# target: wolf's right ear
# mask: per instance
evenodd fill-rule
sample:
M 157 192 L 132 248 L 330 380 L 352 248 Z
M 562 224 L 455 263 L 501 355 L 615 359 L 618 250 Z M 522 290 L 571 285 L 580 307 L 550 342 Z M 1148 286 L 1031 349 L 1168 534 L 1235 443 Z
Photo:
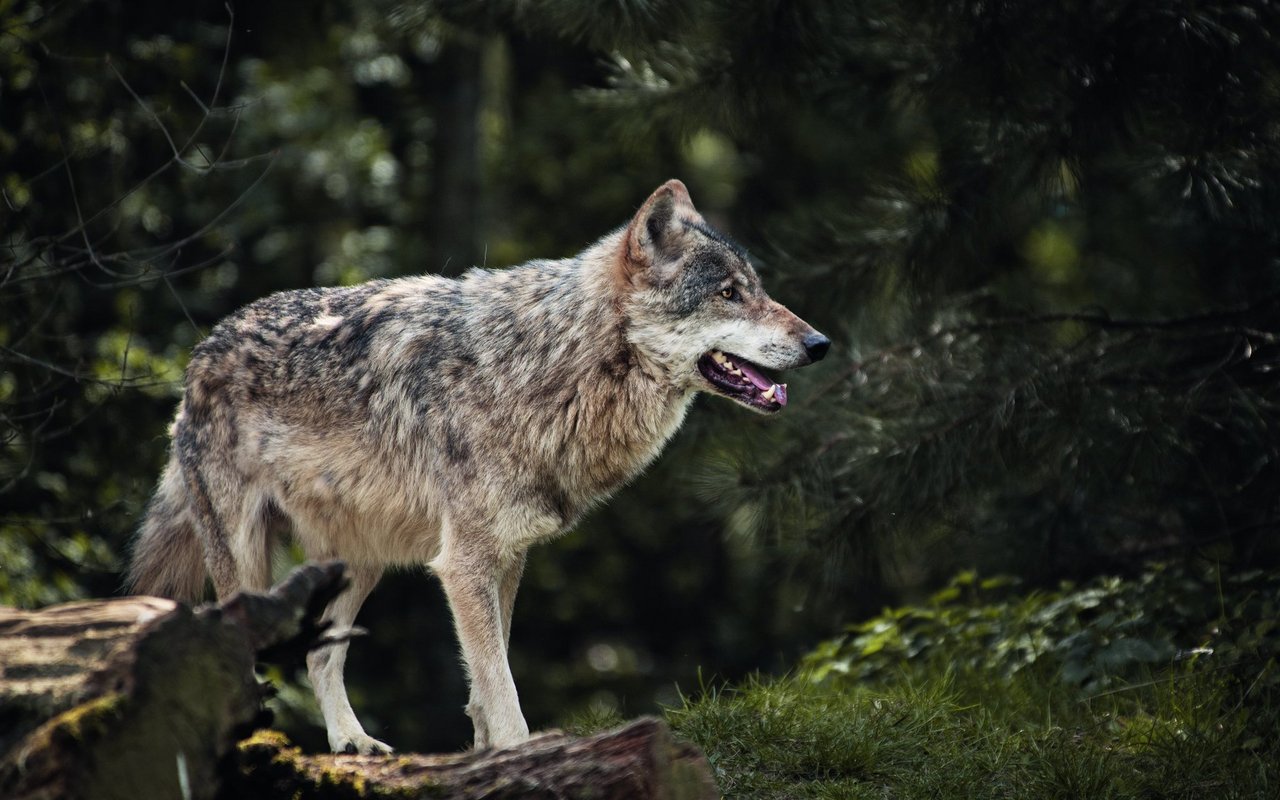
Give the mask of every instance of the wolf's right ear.
M 672 179 L 663 184 L 646 201 L 633 218 L 626 230 L 622 268 L 627 281 L 656 272 L 656 277 L 664 277 L 664 268 L 669 268 L 683 252 L 687 235 L 685 222 L 705 223 L 703 219 L 694 207 L 686 187 L 680 180 Z

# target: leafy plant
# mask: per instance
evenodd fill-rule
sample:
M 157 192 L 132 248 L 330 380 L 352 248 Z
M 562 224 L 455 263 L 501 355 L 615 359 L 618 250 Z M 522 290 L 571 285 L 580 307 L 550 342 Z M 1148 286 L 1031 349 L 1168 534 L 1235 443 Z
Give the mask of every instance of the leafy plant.
M 1259 689 L 1280 687 L 1280 672 L 1275 668 L 1280 649 L 1280 575 L 1259 570 L 1227 575 L 1216 569 L 1166 565 L 1150 567 L 1136 578 L 1102 577 L 1078 586 L 1067 582 L 1057 590 L 1016 594 L 1020 582 L 1013 578 L 980 579 L 974 572 L 963 572 L 922 604 L 889 609 L 818 645 L 801 663 L 809 679 L 820 682 L 883 684 L 901 680 L 901 676 L 945 671 L 978 672 L 1005 678 L 1030 669 L 1089 695 L 1146 676 L 1153 670 L 1184 661 L 1233 674 Z

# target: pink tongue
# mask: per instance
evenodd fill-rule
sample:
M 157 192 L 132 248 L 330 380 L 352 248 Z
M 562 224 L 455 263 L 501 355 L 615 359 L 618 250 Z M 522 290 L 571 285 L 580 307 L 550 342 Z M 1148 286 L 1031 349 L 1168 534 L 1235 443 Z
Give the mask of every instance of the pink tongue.
M 745 362 L 740 362 L 736 365 L 743 373 L 755 386 L 763 391 L 767 391 L 774 383 L 767 378 L 753 367 Z
M 774 383 L 753 367 L 745 362 L 738 362 L 736 365 L 742 372 L 756 387 L 762 391 L 767 391 Z M 787 403 L 786 388 L 782 385 L 778 385 L 776 392 L 775 390 L 774 400 L 784 407 Z

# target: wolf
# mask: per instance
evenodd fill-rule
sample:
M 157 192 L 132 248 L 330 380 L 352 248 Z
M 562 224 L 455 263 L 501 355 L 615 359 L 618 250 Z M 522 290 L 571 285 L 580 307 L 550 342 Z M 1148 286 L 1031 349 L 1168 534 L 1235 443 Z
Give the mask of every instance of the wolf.
M 192 353 L 171 434 L 169 458 L 136 539 L 129 578 L 133 591 L 195 601 L 204 592 L 206 572 L 219 598 L 270 585 L 274 536 L 287 529 L 310 559 L 343 559 L 351 584 L 324 612 L 337 643 L 310 652 L 306 663 L 334 752 L 389 753 L 390 747 L 366 734 L 349 703 L 343 680 L 348 633 L 362 604 L 387 567 L 426 565 L 442 581 L 471 687 L 468 705 L 476 748 L 513 746 L 530 736 L 507 659 L 512 610 L 528 547 L 556 536 L 651 463 L 682 423 L 695 392 L 718 394 L 760 414 L 775 414 L 788 404 L 787 387 L 766 374 L 814 363 L 828 352 L 830 340 L 766 294 L 745 250 L 707 224 L 678 179 L 658 187 L 629 222 L 572 258 L 534 261 L 507 269 L 473 269 L 458 279 L 428 275 L 370 282 L 351 287 L 284 291 L 259 300 L 220 322 Z

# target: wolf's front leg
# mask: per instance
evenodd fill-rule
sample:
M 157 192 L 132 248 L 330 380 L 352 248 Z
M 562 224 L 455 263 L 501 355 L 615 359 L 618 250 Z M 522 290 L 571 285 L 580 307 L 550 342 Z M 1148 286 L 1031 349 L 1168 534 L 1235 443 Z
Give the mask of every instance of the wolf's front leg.
M 528 739 L 528 727 L 521 710 L 515 684 L 508 665 L 503 617 L 502 579 L 513 566 L 491 549 L 474 546 L 474 542 L 455 541 L 432 565 L 443 585 L 452 611 L 459 640 L 471 683 L 470 701 L 466 710 L 474 723 L 476 748 L 513 746 Z
M 367 735 L 356 717 L 348 699 L 343 676 L 348 642 L 343 641 L 315 649 L 307 655 L 308 672 L 325 720 L 330 748 L 337 753 L 384 754 L 392 751 L 388 745 Z M 348 635 L 361 606 L 382 575 L 382 568 L 351 564 L 348 570 L 351 585 L 326 608 L 324 619 L 332 623 L 325 634 L 338 637 Z
M 528 554 L 522 551 L 518 556 L 511 560 L 499 576 L 499 596 L 502 619 L 504 649 L 509 650 L 510 636 L 514 605 L 519 583 L 523 574 Z

